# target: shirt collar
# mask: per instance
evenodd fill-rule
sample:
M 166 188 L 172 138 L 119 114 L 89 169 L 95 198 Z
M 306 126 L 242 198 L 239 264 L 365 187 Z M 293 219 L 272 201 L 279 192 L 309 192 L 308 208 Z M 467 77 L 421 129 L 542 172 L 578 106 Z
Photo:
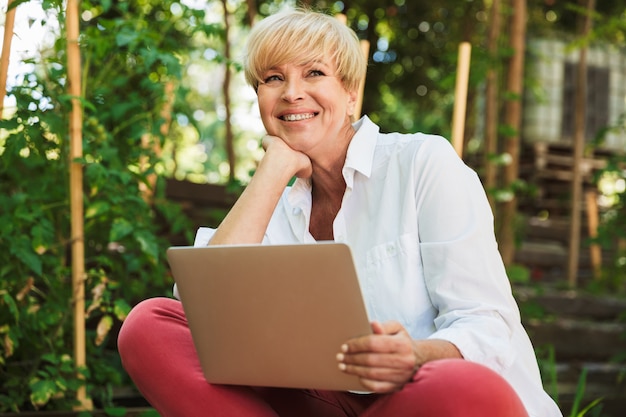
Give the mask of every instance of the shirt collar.
M 311 203 L 311 193 L 312 187 L 310 178 L 296 178 L 288 193 L 288 201 L 292 207 L 310 207 Z
M 359 172 L 367 177 L 371 175 L 375 150 L 379 131 L 379 127 L 370 120 L 367 116 L 363 116 L 360 120 L 353 124 L 356 132 L 349 145 L 347 152 L 346 160 L 344 166 L 344 176 L 347 174 L 346 169 Z

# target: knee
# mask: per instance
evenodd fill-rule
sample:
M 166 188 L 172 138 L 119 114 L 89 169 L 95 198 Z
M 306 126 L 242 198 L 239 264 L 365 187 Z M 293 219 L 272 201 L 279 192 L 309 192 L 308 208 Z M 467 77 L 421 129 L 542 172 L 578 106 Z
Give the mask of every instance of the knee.
M 462 359 L 445 359 L 443 360 L 431 361 L 421 367 L 415 377 L 415 381 L 427 383 L 435 385 L 444 382 L 446 386 L 462 388 L 466 385 L 474 385 L 474 383 L 487 381 L 491 383 L 507 382 L 501 376 L 494 371 L 480 364 Z
M 492 415 L 516 417 L 522 417 L 527 416 L 525 409 L 517 394 L 509 383 L 500 375 L 494 371 L 482 365 L 461 359 L 450 359 L 430 362 L 423 366 L 415 376 L 414 381 L 420 388 L 421 393 L 432 399 L 438 398 L 442 401 L 448 401 L 452 392 L 458 406 L 464 403 L 465 410 L 476 410 L 477 414 L 470 413 L 465 415 L 481 415 L 479 410 L 488 410 Z
M 152 298 L 142 301 L 132 308 L 130 312 L 123 322 L 119 332 L 117 341 L 118 351 L 123 362 L 129 359 L 135 354 L 139 354 L 147 347 L 151 346 L 153 339 L 157 338 L 161 333 L 158 328 L 165 312 L 172 309 L 178 301 L 166 298 Z

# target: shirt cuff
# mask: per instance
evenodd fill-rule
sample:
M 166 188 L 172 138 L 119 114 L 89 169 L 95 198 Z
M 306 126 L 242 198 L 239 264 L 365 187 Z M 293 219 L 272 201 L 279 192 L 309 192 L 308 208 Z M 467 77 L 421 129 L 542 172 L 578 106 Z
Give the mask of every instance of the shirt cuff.
M 197 231 L 194 242 L 193 246 L 208 246 L 208 243 L 215 233 L 215 229 L 207 227 L 200 227 Z
M 194 242 L 193 246 L 197 247 L 208 246 L 208 244 L 215 232 L 215 229 L 206 227 L 200 227 L 197 231 Z M 173 296 L 180 301 L 180 297 L 176 283 L 175 283 L 173 287 Z
M 515 358 L 515 353 L 511 346 L 511 340 L 505 336 L 496 337 L 474 332 L 468 329 L 464 330 L 457 328 L 441 329 L 432 334 L 428 339 L 442 339 L 454 344 L 466 360 L 479 363 L 499 373 L 502 373 L 511 366 Z

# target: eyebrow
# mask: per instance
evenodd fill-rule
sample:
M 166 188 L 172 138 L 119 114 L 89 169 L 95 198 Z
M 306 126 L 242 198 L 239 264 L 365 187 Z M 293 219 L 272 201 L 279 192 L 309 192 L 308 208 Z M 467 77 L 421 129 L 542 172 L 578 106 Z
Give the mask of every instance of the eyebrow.
M 327 62 L 320 59 L 315 59 L 301 64 L 301 66 L 314 65 L 322 65 L 328 67 L 330 66 Z
M 316 59 L 312 60 L 307 61 L 294 64 L 295 65 L 300 67 L 304 67 L 317 65 L 321 65 L 325 67 L 331 67 L 330 63 L 324 60 L 320 59 Z M 280 70 L 280 68 L 287 64 L 283 64 L 279 65 L 275 65 L 270 67 L 263 71 L 261 72 L 265 72 L 273 70 Z

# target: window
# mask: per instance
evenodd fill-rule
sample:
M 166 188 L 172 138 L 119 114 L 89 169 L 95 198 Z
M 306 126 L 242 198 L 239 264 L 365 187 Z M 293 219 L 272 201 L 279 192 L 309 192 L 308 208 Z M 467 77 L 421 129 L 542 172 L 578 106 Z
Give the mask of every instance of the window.
M 589 141 L 593 140 L 597 133 L 602 129 L 607 127 L 609 119 L 609 82 L 610 73 L 609 69 L 595 66 L 587 66 L 587 86 L 585 130 L 585 140 Z M 562 135 L 564 140 L 573 142 L 575 127 L 575 111 L 577 63 L 565 63 L 564 70 L 563 105 L 562 130 Z

